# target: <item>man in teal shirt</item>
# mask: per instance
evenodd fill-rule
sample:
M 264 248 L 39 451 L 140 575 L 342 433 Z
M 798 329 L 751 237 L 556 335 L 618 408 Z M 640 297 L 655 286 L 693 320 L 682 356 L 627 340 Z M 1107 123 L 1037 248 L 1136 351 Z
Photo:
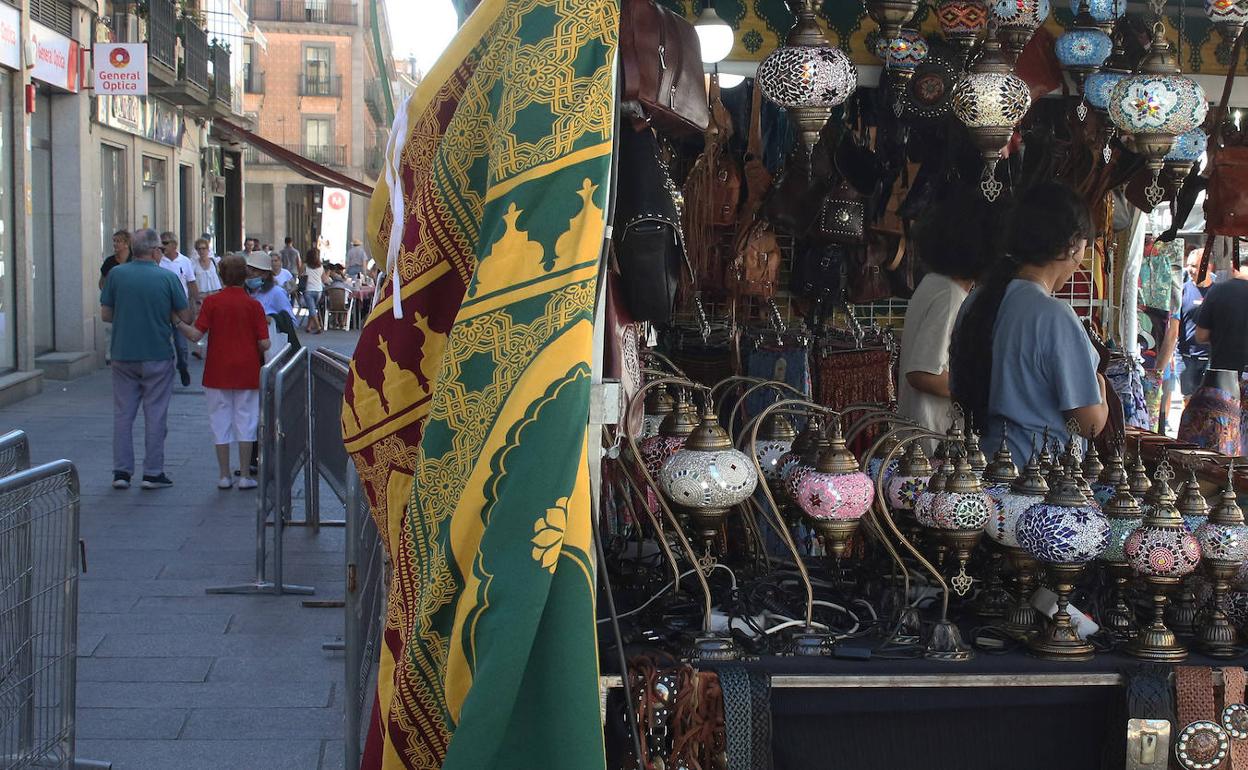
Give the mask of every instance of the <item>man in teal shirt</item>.
M 113 323 L 111 354 L 114 394 L 114 489 L 128 489 L 134 471 L 133 424 L 141 404 L 145 419 L 145 450 L 142 489 L 155 489 L 173 486 L 163 469 L 168 407 L 175 369 L 174 353 L 170 333 L 170 319 L 175 313 L 189 324 L 191 317 L 188 300 L 179 280 L 173 273 L 160 268 L 161 246 L 159 237 L 153 229 L 143 229 L 132 234 L 131 261 L 110 270 L 101 293 L 101 316 L 104 321 Z

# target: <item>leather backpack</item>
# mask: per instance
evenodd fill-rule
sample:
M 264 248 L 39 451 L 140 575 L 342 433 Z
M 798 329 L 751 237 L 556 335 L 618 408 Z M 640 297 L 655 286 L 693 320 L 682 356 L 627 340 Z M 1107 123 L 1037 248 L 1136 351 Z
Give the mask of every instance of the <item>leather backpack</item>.
M 728 272 L 728 285 L 736 297 L 756 297 L 762 299 L 773 299 L 776 293 L 781 263 L 781 253 L 774 229 L 766 219 L 756 219 L 742 234 L 737 243 L 735 255 Z
M 1199 282 L 1205 279 L 1212 254 L 1215 235 L 1235 238 L 1236 254 L 1238 254 L 1238 238 L 1248 236 L 1248 146 L 1222 146 L 1226 114 L 1245 37 L 1241 33 L 1232 49 L 1230 67 L 1224 83 L 1224 90 L 1214 118 L 1214 135 L 1209 147 L 1211 171 L 1205 202 L 1206 240 L 1197 278 Z
M 620 30 L 620 59 L 623 83 L 622 107 L 624 114 L 632 119 L 635 127 L 650 125 L 668 134 L 703 134 L 711 121 L 698 38 L 692 25 L 674 12 L 649 0 L 624 0 Z

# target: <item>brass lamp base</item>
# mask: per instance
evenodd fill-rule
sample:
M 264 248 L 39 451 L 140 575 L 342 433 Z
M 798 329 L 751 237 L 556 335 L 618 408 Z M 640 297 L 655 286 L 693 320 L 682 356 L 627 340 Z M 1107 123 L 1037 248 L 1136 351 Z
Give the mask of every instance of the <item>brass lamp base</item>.
M 918 644 L 921 639 L 921 618 L 917 608 L 910 606 L 905 606 L 898 612 L 896 625 L 897 631 L 893 638 L 896 643 L 904 645 L 911 644 Z
M 1034 34 L 1034 30 L 1016 27 L 1009 27 L 998 30 L 998 38 L 1006 57 L 1010 64 L 1015 64 L 1019 56 Z
M 937 623 L 933 630 L 923 655 L 924 659 L 949 662 L 962 662 L 972 660 L 974 656 L 974 652 L 962 639 L 959 629 L 952 623 L 946 619 Z
M 825 548 L 837 559 L 843 559 L 848 553 L 850 539 L 857 530 L 860 524 L 860 519 L 836 519 L 810 518 L 811 524 L 824 541 Z
M 1027 640 L 1041 629 L 1042 615 L 1031 605 L 1031 599 L 1035 589 L 1035 570 L 1038 564 L 1033 557 L 1021 548 L 1012 548 L 1006 547 L 1007 560 L 1017 575 L 1017 593 L 1014 604 L 1007 611 L 1002 629 L 1019 640 Z
M 1168 606 L 1166 617 L 1167 625 L 1177 634 L 1181 636 L 1193 636 L 1196 632 L 1197 605 L 1192 575 L 1183 578 L 1177 598 Z
M 974 606 L 975 613 L 982 617 L 989 618 L 1003 618 L 1013 603 L 1013 599 L 1005 587 L 1001 576 L 1003 557 L 999 550 L 993 549 L 991 556 L 985 581 L 985 586 L 976 599 Z
M 1169 593 L 1177 588 L 1182 579 L 1175 577 L 1145 576 L 1153 596 L 1153 616 L 1151 622 L 1124 648 L 1128 655 L 1145 660 L 1159 662 L 1178 662 L 1187 658 L 1188 651 L 1171 629 L 1166 626 L 1164 616 Z
M 971 552 L 983 535 L 983 528 L 972 530 L 939 530 L 939 539 L 957 560 L 958 570 L 950 580 L 950 586 L 956 595 L 963 597 L 969 593 L 973 581 L 965 569 Z
M 1057 594 L 1057 606 L 1053 616 L 1041 631 L 1027 643 L 1031 654 L 1041 659 L 1069 661 L 1084 661 L 1094 658 L 1095 649 L 1091 644 L 1079 637 L 1067 608 L 1074 585 L 1084 568 L 1083 564 L 1060 563 L 1048 565 L 1048 572 L 1053 591 Z
M 737 660 L 740 656 L 740 650 L 733 639 L 729 637 L 721 637 L 709 632 L 702 632 L 695 640 L 689 654 L 690 659 L 708 661 L 728 661 Z
M 1133 573 L 1129 564 L 1125 562 L 1109 562 L 1107 566 L 1109 575 L 1114 582 L 1110 609 L 1104 613 L 1102 626 L 1116 641 L 1125 642 L 1134 638 L 1138 633 L 1134 610 L 1127 600 L 1126 587 Z
M 1213 595 L 1211 601 L 1211 607 L 1206 616 L 1205 621 L 1198 631 L 1196 642 L 1199 649 L 1208 656 L 1221 659 L 1236 657 L 1240 653 L 1236 648 L 1238 634 L 1222 607 L 1222 601 L 1239 567 L 1238 562 L 1208 559 L 1203 563 L 1213 583 Z

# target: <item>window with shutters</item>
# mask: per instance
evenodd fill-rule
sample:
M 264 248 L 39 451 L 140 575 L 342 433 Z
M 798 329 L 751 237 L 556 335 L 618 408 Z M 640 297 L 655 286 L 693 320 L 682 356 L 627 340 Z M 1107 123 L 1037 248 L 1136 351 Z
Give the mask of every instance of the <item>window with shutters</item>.
M 32 19 L 57 32 L 66 36 L 73 36 L 73 13 L 72 8 L 68 0 L 30 0 L 30 15 Z

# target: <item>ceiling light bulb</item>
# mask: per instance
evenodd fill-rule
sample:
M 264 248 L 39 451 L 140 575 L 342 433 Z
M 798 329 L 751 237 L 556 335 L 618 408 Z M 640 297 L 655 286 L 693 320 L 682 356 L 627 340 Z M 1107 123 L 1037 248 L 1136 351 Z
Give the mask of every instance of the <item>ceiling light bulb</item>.
M 745 80 L 745 76 L 736 74 L 724 73 L 718 73 L 718 79 L 721 89 L 729 89 L 734 88 L 742 84 Z
M 707 3 L 694 23 L 695 30 L 700 40 L 701 55 L 703 63 L 712 64 L 722 61 L 730 54 L 735 42 L 734 33 L 730 26 L 720 18 L 712 6 Z

